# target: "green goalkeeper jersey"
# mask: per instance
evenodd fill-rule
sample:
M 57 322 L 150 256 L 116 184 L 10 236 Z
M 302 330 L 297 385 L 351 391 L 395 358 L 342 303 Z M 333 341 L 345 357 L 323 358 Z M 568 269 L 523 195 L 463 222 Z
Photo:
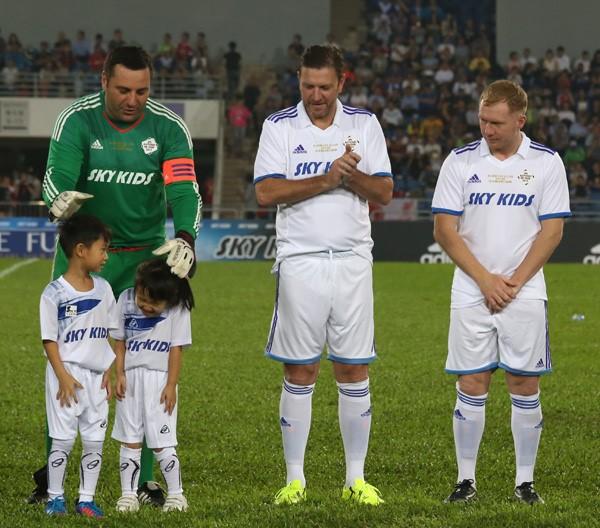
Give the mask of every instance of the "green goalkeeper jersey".
M 113 236 L 111 244 L 118 247 L 155 245 L 164 242 L 167 202 L 171 207 L 176 232 L 185 231 L 195 238 L 199 226 L 201 202 L 194 169 L 192 139 L 182 118 L 166 107 L 149 98 L 141 117 L 134 123 L 112 122 L 105 112 L 104 91 L 77 100 L 59 115 L 52 133 L 46 172 L 43 185 L 43 197 L 48 207 L 62 191 L 75 190 L 91 194 L 93 198 L 85 202 L 79 211 L 95 215 L 111 228 Z

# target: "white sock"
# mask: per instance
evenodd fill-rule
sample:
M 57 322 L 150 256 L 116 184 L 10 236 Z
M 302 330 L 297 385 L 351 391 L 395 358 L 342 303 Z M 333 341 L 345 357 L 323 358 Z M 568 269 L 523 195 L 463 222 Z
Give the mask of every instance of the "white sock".
M 163 448 L 160 452 L 155 452 L 155 456 L 158 462 L 167 486 L 167 492 L 169 496 L 183 494 L 183 491 L 181 478 L 180 465 L 176 450 L 174 447 Z
M 88 502 L 93 500 L 102 464 L 102 459 L 103 441 L 91 441 L 82 439 L 82 453 L 80 465 L 80 475 L 79 502 Z
M 295 385 L 284 379 L 280 402 L 280 422 L 287 473 L 286 482 L 289 483 L 294 480 L 300 480 L 304 487 L 306 483 L 303 469 L 304 465 L 304 456 L 311 424 L 312 404 L 312 396 L 315 384 L 307 385 Z
M 532 482 L 537 453 L 543 425 L 543 419 L 541 406 L 538 393 L 530 396 L 525 396 L 510 394 L 512 405 L 511 425 L 515 447 L 516 463 L 516 477 L 515 481 L 517 486 L 525 482 Z
M 52 445 L 48 460 L 48 487 L 47 489 L 50 500 L 56 498 L 64 494 L 64 483 L 68 458 L 76 439 L 62 440 L 52 439 Z
M 461 482 L 466 479 L 470 479 L 475 482 L 475 472 L 478 452 L 485 425 L 485 406 L 488 394 L 477 396 L 471 396 L 463 393 L 456 384 L 457 398 L 453 418 L 453 427 L 458 469 L 458 475 L 457 482 Z
M 338 411 L 340 428 L 344 447 L 346 463 L 346 486 L 353 486 L 355 479 L 364 479 L 364 466 L 368 448 L 371 422 L 371 402 L 369 388 L 369 379 L 353 383 L 337 383 L 339 395 L 338 402 Z
M 140 471 L 141 448 L 129 448 L 122 445 L 120 449 L 120 476 L 122 495 L 136 496 L 138 487 Z

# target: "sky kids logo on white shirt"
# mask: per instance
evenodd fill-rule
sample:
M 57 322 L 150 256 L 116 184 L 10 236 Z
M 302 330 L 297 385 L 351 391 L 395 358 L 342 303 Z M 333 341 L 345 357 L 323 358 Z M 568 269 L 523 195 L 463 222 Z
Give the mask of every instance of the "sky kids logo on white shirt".
M 307 175 L 321 175 L 327 173 L 330 169 L 333 161 L 329 161 L 325 162 L 321 161 L 309 161 L 307 162 L 302 162 L 297 164 L 295 169 L 294 176 Z
M 89 181 L 104 183 L 112 183 L 132 185 L 148 185 L 154 176 L 154 172 L 148 174 L 140 172 L 111 170 L 105 169 L 92 169 L 87 179 Z
M 476 192 L 469 195 L 469 205 L 485 205 L 508 206 L 523 206 L 527 207 L 532 205 L 535 195 L 529 195 L 518 193 L 488 193 L 484 192 L 480 193 Z

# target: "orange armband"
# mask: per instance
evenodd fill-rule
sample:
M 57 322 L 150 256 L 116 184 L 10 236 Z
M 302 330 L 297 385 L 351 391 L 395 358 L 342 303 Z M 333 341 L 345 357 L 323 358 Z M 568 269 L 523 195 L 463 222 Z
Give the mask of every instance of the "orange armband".
M 162 169 L 164 184 L 167 185 L 174 183 L 186 181 L 196 181 L 195 169 L 193 160 L 189 158 L 176 158 L 164 162 Z

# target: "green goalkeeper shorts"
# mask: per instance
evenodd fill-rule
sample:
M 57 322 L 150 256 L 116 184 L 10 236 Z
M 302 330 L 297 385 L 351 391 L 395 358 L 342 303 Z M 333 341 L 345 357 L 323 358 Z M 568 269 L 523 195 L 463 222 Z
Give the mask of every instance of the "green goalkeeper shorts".
M 109 282 L 116 298 L 126 289 L 133 287 L 135 278 L 135 272 L 138 265 L 142 262 L 156 257 L 152 256 L 152 251 L 158 247 L 158 245 L 153 246 L 149 246 L 130 248 L 109 248 L 109 257 L 101 271 L 98 275 Z M 54 280 L 67 271 L 68 262 L 67 258 L 59 244 L 57 244 L 54 260 L 52 274 L 52 280 Z

